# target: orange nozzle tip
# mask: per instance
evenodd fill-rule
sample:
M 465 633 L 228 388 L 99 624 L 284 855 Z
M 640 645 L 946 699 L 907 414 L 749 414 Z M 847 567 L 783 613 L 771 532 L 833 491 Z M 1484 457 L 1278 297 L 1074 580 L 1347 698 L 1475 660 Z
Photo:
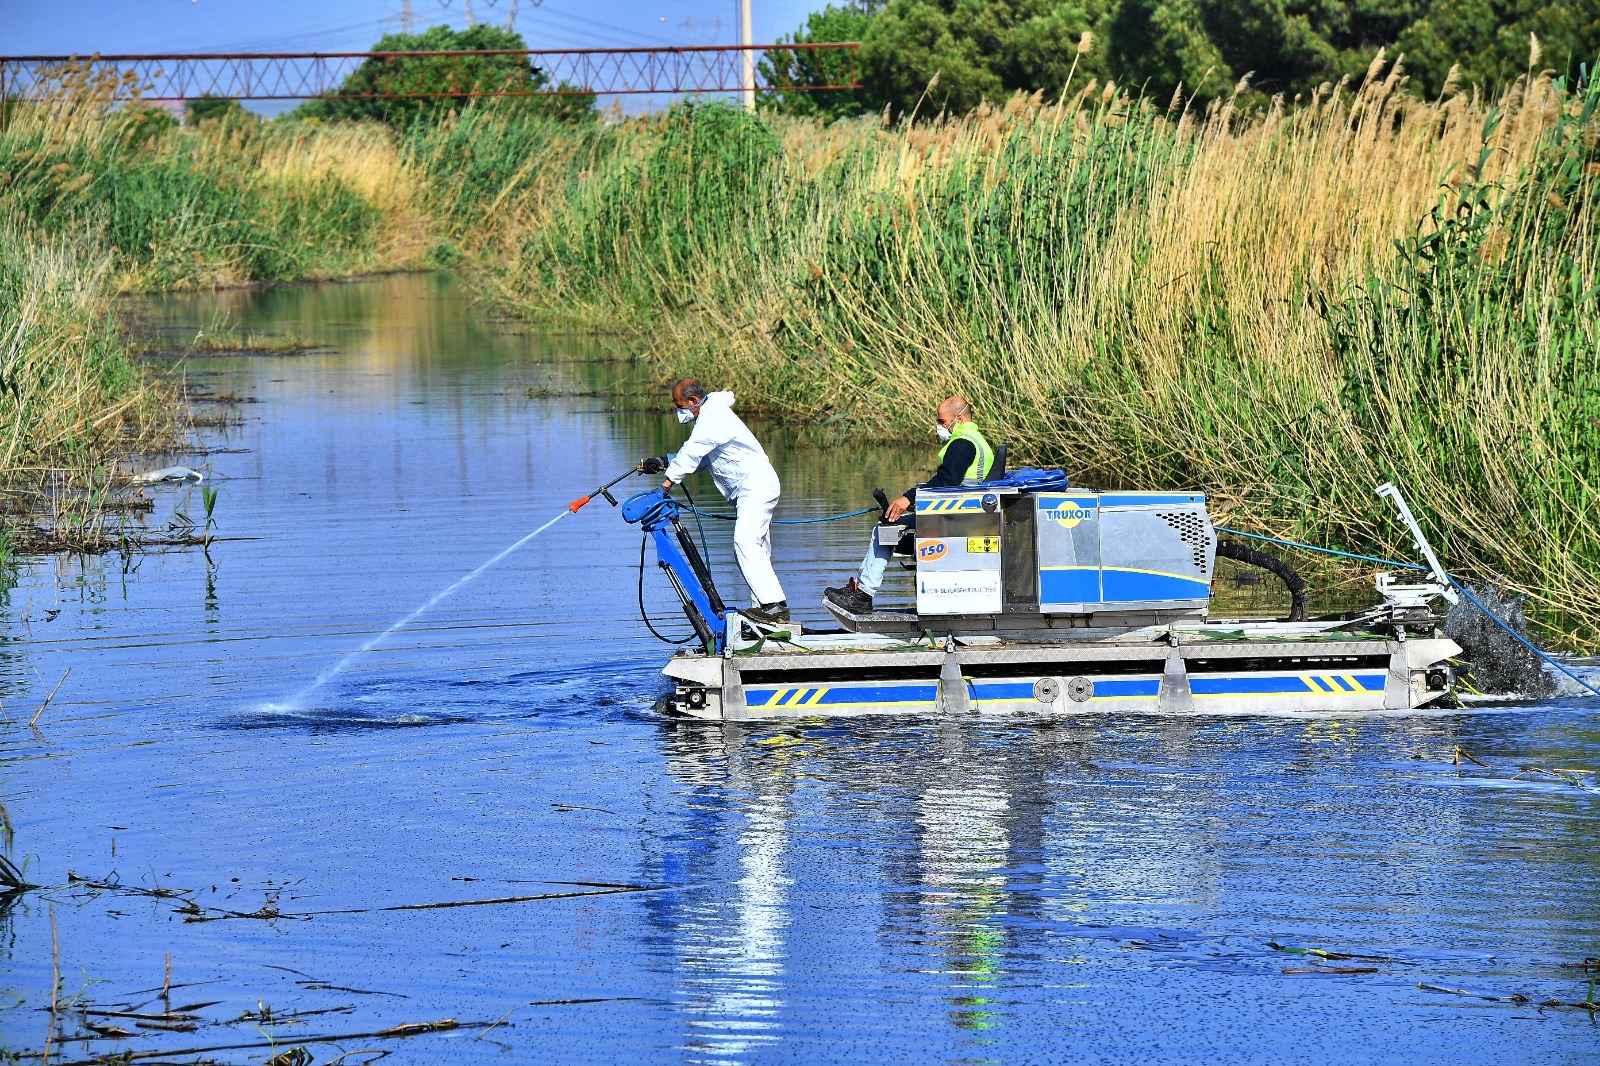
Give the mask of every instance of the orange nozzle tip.
M 592 497 L 588 496 L 584 496 L 573 501 L 568 506 L 570 511 L 575 513 L 590 501 Z

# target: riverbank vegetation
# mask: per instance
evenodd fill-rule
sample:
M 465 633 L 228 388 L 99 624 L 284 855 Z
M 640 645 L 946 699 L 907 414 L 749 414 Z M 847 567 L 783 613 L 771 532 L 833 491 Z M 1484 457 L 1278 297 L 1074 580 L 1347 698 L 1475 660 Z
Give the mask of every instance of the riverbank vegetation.
M 591 123 L 529 109 L 470 106 L 420 122 L 245 121 L 228 110 L 184 128 L 143 108 L 107 108 L 105 90 L 65 72 L 57 91 L 74 105 L 14 109 L 0 140 L 7 255 L 26 270 L 50 248 L 123 291 L 305 278 L 426 265 L 459 265 L 493 301 L 538 320 L 633 333 L 664 376 L 688 369 L 737 388 L 747 406 L 836 428 L 842 440 L 923 437 L 935 400 L 962 391 L 1019 460 L 1064 463 L 1083 484 L 1206 487 L 1230 522 L 1344 548 L 1411 555 L 1372 486 L 1393 478 L 1413 496 L 1453 568 L 1528 592 L 1541 619 L 1573 635 L 1595 636 L 1585 617 L 1600 594 L 1600 532 L 1592 520 L 1600 474 L 1600 92 L 1546 71 L 1536 53 L 1525 75 L 1494 98 L 1456 81 L 1431 100 L 1411 95 L 1402 65 L 1381 56 L 1360 79 L 1321 86 L 1306 99 L 1249 106 L 1248 85 L 1213 102 L 1143 97 L 1072 70 L 1065 94 L 1020 94 L 956 117 L 822 119 L 690 103 L 663 114 Z M 140 387 L 137 375 L 109 376 L 88 424 L 97 425 Z
M 1600 532 L 1593 521 L 1600 482 L 1600 148 L 1600 95 L 1533 71 L 1495 101 L 1464 90 L 1427 103 L 1405 95 L 1400 67 L 1380 57 L 1359 86 L 1331 85 L 1302 105 L 1245 112 L 1226 99 L 1200 114 L 1090 82 L 1059 103 L 1024 95 L 960 118 L 886 129 L 875 117 L 844 123 L 761 121 L 718 107 L 684 107 L 667 116 L 572 134 L 461 118 L 410 142 L 432 190 L 449 190 L 450 218 L 500 299 L 531 314 L 628 327 L 648 338 L 651 357 L 732 385 L 754 406 L 871 435 L 924 436 L 937 398 L 962 391 L 1020 459 L 1065 463 L 1079 481 L 1096 485 L 1205 486 L 1233 523 L 1351 549 L 1414 554 L 1373 487 L 1392 478 L 1418 501 L 1452 566 L 1529 591 L 1545 620 L 1576 633 L 1600 596 Z
M 140 502 L 118 498 L 119 462 L 134 453 L 175 447 L 182 441 L 179 390 L 140 371 L 117 317 L 119 292 L 338 276 L 422 262 L 426 227 L 393 137 L 383 128 L 350 124 L 331 136 L 313 125 L 263 123 L 233 105 L 190 109 L 194 125 L 184 130 L 168 113 L 144 105 L 112 106 L 120 84 L 78 65 L 53 69 L 32 100 L 8 102 L 0 137 L 0 496 L 4 501 L 4 549 L 105 548 L 139 536 L 121 517 Z

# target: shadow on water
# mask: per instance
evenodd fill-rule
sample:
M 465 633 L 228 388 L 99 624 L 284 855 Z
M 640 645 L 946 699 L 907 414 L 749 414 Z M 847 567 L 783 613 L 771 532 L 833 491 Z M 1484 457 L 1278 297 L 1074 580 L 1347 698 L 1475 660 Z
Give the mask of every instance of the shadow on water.
M 651 710 L 667 654 L 637 619 L 638 533 L 598 503 L 561 523 L 379 643 L 376 636 L 598 483 L 683 439 L 648 374 L 596 339 L 542 337 L 481 318 L 448 279 L 405 276 L 349 285 L 163 299 L 150 313 L 177 336 L 222 320 L 323 345 L 294 357 L 213 356 L 183 368 L 215 392 L 258 400 L 205 440 L 223 535 L 251 536 L 195 553 L 33 563 L 0 609 L 0 779 L 36 889 L 0 915 L 0 952 L 17 1006 L 0 1008 L 5 1048 L 40 1048 L 55 970 L 88 978 L 62 1031 L 80 1059 L 117 1051 L 190 1062 L 183 1049 L 273 1040 L 275 1049 L 209 1053 L 258 1062 L 307 1038 L 451 1018 L 481 1026 L 384 1044 L 403 1062 L 685 1062 L 1582 1062 L 1592 1058 L 1596 1031 L 1581 1002 L 1600 940 L 1600 791 L 1572 769 L 1600 769 L 1600 736 L 1585 702 L 1567 699 L 1383 717 L 865 719 L 729 724 L 663 719 Z M 875 484 L 900 491 L 931 453 L 757 424 L 786 484 L 780 516 L 805 517 L 860 507 Z M 776 565 L 804 621 L 825 621 L 818 596 L 860 559 L 866 524 L 778 527 Z M 742 598 L 725 526 L 707 522 L 711 562 L 730 602 Z M 644 596 L 657 625 L 683 626 L 653 569 Z M 121 1014 L 154 1014 L 196 1003 L 172 1031 L 139 1028 Z M 297 707 L 284 700 L 348 656 L 348 667 Z M 33 732 L 26 720 L 69 664 L 72 676 Z M 625 405 L 600 395 L 619 381 L 643 390 Z

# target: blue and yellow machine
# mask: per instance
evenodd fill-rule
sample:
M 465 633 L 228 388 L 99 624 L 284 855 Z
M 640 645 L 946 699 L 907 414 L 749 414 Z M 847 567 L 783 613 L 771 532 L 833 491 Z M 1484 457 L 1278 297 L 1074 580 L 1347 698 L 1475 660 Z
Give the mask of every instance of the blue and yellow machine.
M 676 654 L 663 670 L 675 687 L 659 704 L 666 712 L 719 720 L 899 713 L 934 714 L 1015 713 L 1050 716 L 1095 713 L 1231 714 L 1409 711 L 1449 697 L 1455 681 L 1447 660 L 1461 649 L 1436 631 L 1430 601 L 1444 592 L 1437 583 L 1403 585 L 1379 574 L 1383 604 L 1353 618 L 1295 622 L 1215 619 L 1208 615 L 1218 542 L 1202 493 L 1193 492 L 1098 492 L 1068 486 L 1060 471 L 1019 471 L 1000 481 L 917 492 L 914 529 L 880 524 L 882 542 L 907 547 L 916 582 L 915 607 L 857 615 L 828 603 L 842 629 L 823 633 L 755 626 L 722 604 L 673 499 L 657 489 L 624 502 L 623 517 L 649 534 L 701 645 Z

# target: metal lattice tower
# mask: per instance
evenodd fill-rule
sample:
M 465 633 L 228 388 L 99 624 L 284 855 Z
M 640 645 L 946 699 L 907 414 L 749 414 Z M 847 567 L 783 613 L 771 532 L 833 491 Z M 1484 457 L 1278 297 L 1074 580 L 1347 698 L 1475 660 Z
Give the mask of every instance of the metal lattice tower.
M 856 42 L 845 43 L 609 49 L 525 50 L 462 52 L 251 53 L 164 55 L 0 56 L 0 99 L 17 100 L 46 87 L 68 67 L 94 75 L 132 75 L 117 91 L 115 99 L 170 103 L 206 96 L 243 100 L 295 100 L 341 97 L 340 86 L 363 62 L 396 63 L 419 58 L 518 57 L 545 75 L 547 88 L 528 89 L 525 71 L 512 72 L 500 86 L 476 80 L 430 92 L 368 92 L 361 98 L 438 97 L 461 98 L 591 94 L 606 95 L 747 92 L 746 72 L 764 52 L 827 52 L 837 55 L 836 74 L 827 85 L 770 84 L 755 78 L 755 91 L 815 91 L 859 88 Z M 412 8 L 407 2 L 398 16 L 404 29 Z

